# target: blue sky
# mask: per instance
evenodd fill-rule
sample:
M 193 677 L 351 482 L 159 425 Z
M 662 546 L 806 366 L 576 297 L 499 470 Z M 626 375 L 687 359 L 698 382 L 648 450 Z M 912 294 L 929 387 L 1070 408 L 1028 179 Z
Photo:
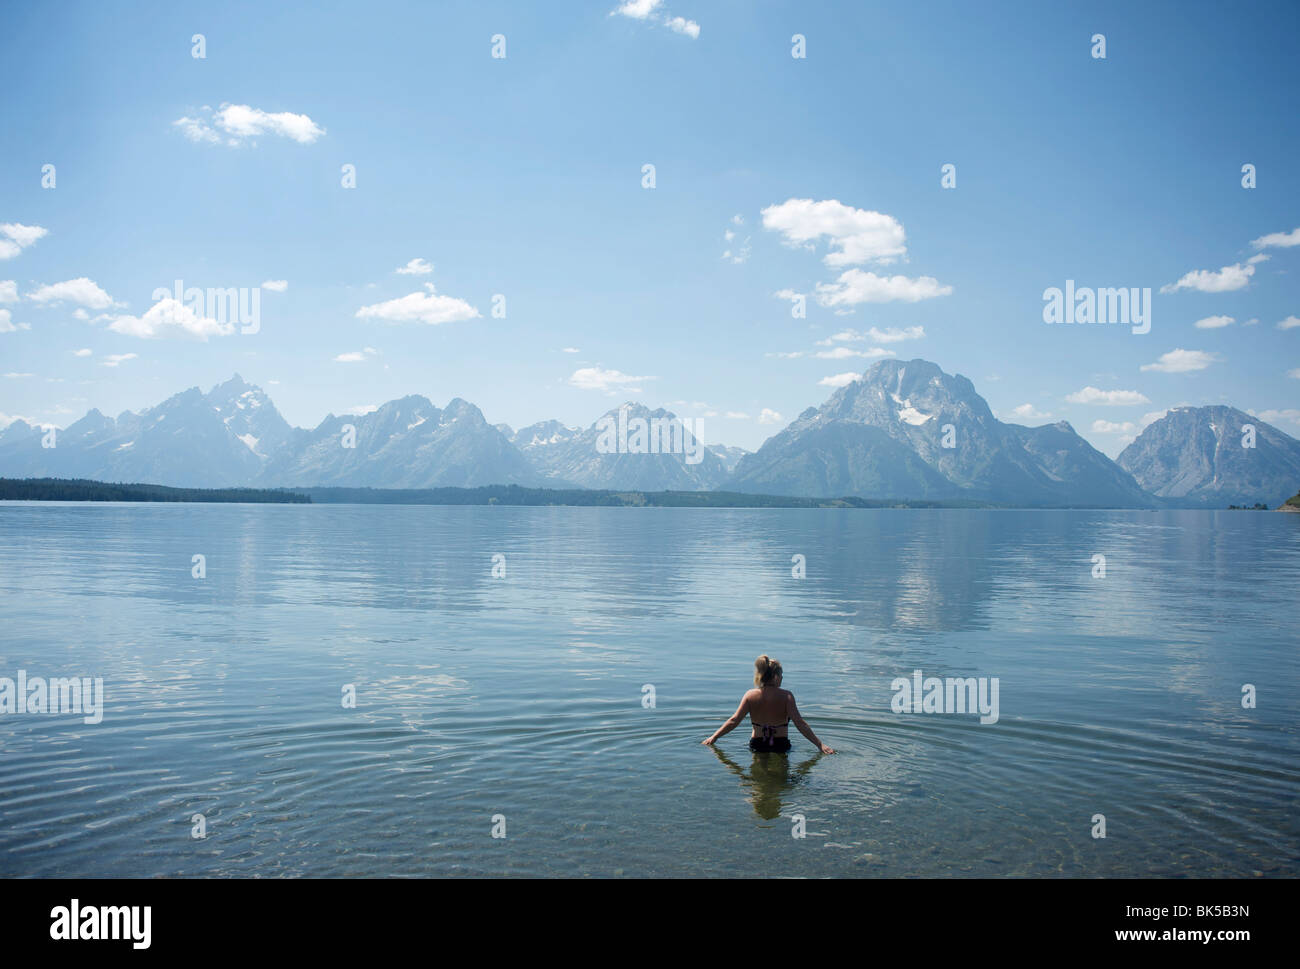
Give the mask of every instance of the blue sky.
M 701 419 L 704 440 L 753 447 L 883 355 L 926 358 L 970 378 L 1001 418 L 1034 425 L 1062 419 L 1112 456 L 1154 415 L 1175 404 L 1230 403 L 1300 434 L 1300 251 L 1300 137 L 1296 109 L 1300 6 L 1202 4 L 812 4 L 717 0 L 604 3 L 6 5 L 0 13 L 0 55 L 9 73 L 0 145 L 0 424 L 16 416 L 66 426 L 93 406 L 111 415 L 151 405 L 191 385 L 207 389 L 237 371 L 266 390 L 294 425 L 418 392 L 440 405 L 459 395 L 515 428 L 547 417 L 585 426 L 626 398 Z M 1046 325 L 1042 292 L 1070 280 L 1080 286 L 1152 289 L 1151 332 L 1120 325 Z M 179 279 L 189 288 L 262 288 L 256 334 L 152 299 Z M 807 318 L 794 318 L 785 291 L 806 294 Z M 941 187 L 942 165 L 956 165 L 956 188 Z M 1255 165 L 1256 188 L 1242 188 L 1242 165 Z M 806 37 L 806 58 L 791 57 L 793 34 Z M 342 165 L 355 165 L 356 188 L 342 187 Z M 1095 33 L 1106 35 L 1106 59 L 1092 57 Z M 204 34 L 206 58 L 192 57 L 192 35 Z M 645 164 L 655 165 L 655 188 L 642 187 Z M 42 166 L 53 164 L 55 187 L 42 187 Z

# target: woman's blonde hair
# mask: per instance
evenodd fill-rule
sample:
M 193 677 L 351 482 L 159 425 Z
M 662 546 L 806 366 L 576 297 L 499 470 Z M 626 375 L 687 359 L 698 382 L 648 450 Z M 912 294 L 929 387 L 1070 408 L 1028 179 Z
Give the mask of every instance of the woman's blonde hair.
M 755 662 L 754 682 L 756 686 L 762 686 L 771 685 L 778 682 L 782 679 L 783 672 L 781 664 L 776 660 L 762 654 Z

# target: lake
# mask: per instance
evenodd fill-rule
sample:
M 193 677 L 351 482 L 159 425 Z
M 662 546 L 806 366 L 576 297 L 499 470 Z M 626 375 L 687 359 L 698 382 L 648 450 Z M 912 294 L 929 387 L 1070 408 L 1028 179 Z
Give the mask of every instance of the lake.
M 0 876 L 1174 876 L 1300 875 L 1300 756 L 1296 597 L 1300 584 L 1300 515 L 1242 512 L 702 509 L 424 506 L 3 503 L 0 507 L 0 677 L 103 677 L 102 723 L 73 714 L 0 714 Z M 804 717 L 837 754 L 821 755 L 791 728 L 791 755 L 751 754 L 748 722 L 710 749 L 699 744 L 735 709 L 761 652 L 780 659 Z M 895 679 L 922 676 L 998 679 L 996 723 L 972 713 L 895 713 Z

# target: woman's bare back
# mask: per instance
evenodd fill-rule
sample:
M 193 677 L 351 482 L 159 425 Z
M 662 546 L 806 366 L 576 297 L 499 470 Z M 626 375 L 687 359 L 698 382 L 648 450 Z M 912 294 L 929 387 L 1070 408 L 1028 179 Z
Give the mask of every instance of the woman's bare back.
M 757 737 L 762 736 L 762 726 L 771 726 L 771 736 L 787 737 L 792 697 L 792 692 L 778 687 L 770 686 L 751 690 L 748 695 L 748 708 L 752 729 L 752 736 Z

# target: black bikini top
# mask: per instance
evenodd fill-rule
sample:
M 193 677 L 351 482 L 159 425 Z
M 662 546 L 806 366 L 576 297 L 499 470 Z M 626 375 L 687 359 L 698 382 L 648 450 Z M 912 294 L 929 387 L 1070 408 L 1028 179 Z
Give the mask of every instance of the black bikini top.
M 761 729 L 762 733 L 762 737 L 765 741 L 769 741 L 775 739 L 774 730 L 781 727 L 787 727 L 791 720 L 788 717 L 785 722 L 776 724 L 753 724 Z

